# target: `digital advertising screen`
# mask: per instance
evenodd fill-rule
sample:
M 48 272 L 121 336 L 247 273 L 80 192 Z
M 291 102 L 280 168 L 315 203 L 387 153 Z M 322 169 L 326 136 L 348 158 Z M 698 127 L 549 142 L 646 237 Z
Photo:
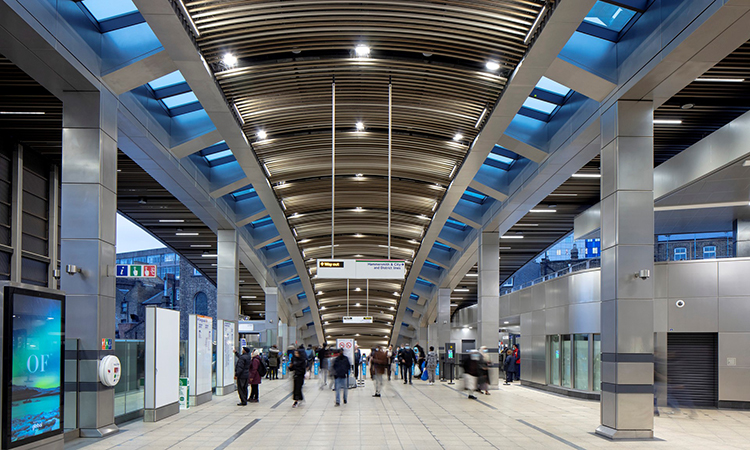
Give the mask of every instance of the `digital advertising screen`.
M 3 448 L 12 448 L 49 437 L 63 432 L 63 395 L 64 315 L 64 296 L 15 287 L 6 286 L 4 290 L 3 382 L 4 390 L 2 410 L 3 430 Z

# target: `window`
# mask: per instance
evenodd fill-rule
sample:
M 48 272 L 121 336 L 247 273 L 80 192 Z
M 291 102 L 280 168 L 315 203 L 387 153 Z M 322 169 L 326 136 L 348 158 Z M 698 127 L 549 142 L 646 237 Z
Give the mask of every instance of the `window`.
M 593 353 L 594 357 L 593 372 L 593 391 L 601 391 L 601 334 L 594 334 L 593 339 Z
M 571 335 L 562 335 L 562 356 L 561 379 L 561 386 L 571 388 L 571 360 L 572 356 Z
M 201 274 L 197 268 L 193 268 L 193 276 L 201 276 Z
M 588 364 L 589 360 L 589 334 L 576 334 L 574 337 L 575 361 L 575 369 L 574 388 L 580 390 L 588 390 L 589 370 Z
M 551 335 L 550 338 L 549 352 L 550 374 L 550 385 L 560 385 L 560 335 Z
M 175 254 L 173 253 L 166 253 L 168 254 L 164 254 L 164 262 L 174 262 L 175 260 Z
M 194 313 L 200 315 L 208 315 L 208 299 L 205 293 L 199 291 L 194 298 Z
M 635 15 L 635 11 L 625 9 L 616 5 L 600 1 L 597 2 L 584 20 L 585 22 L 617 32 L 621 31 Z
M 127 314 L 128 312 L 128 302 L 124 301 L 121 304 L 121 314 Z
M 514 277 L 510 277 L 502 286 L 503 287 L 513 287 L 514 285 Z
M 678 261 L 687 260 L 687 249 L 684 247 L 676 247 L 678 248 L 674 248 L 674 261 Z
M 703 259 L 715 259 L 716 257 L 716 247 L 714 246 L 704 246 L 703 249 Z

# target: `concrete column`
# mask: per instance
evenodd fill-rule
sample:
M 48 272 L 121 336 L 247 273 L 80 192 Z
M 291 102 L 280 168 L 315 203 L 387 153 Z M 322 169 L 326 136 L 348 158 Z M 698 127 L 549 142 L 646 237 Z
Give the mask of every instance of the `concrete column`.
M 743 219 L 736 219 L 733 224 L 735 238 L 734 247 L 734 257 L 746 257 L 750 256 L 750 221 Z
M 432 346 L 434 347 L 436 351 L 440 348 L 440 344 L 438 338 L 438 328 L 437 323 L 432 323 L 428 325 L 427 330 L 428 339 L 427 340 L 427 345 L 426 349 L 429 350 L 429 347 Z
M 653 284 L 652 280 L 654 260 L 653 167 L 653 104 L 647 101 L 619 101 L 605 112 L 601 119 L 601 257 L 602 261 L 601 280 L 601 372 L 602 376 L 601 423 L 596 433 L 613 439 L 653 437 L 653 355 L 654 351 Z M 640 271 L 648 271 L 648 278 L 644 272 L 644 279 L 638 276 Z
M 287 348 L 290 344 L 296 348 L 300 345 L 297 343 L 297 335 L 298 331 L 297 326 L 297 318 L 293 316 L 291 316 L 287 325 L 287 332 L 288 336 L 287 341 Z M 284 349 L 285 352 L 287 349 Z
M 106 355 L 114 354 L 114 348 L 106 344 L 114 341 L 115 327 L 115 278 L 108 276 L 108 269 L 115 266 L 115 234 L 117 191 L 117 100 L 109 91 L 66 92 L 63 98 L 63 118 L 61 248 L 63 274 L 61 278 L 61 288 L 67 294 L 66 315 L 66 338 L 77 338 L 79 342 L 79 423 L 81 437 L 100 437 L 119 430 L 114 423 L 114 388 L 107 388 L 98 381 L 97 369 L 99 360 Z M 80 272 L 66 273 L 65 265 L 76 265 Z
M 438 293 L 437 318 L 436 324 L 437 326 L 437 333 L 438 345 L 435 347 L 439 349 L 439 354 L 442 355 L 445 350 L 444 345 L 450 341 L 450 332 L 451 328 L 450 317 L 450 301 L 451 289 L 439 289 Z
M 218 230 L 217 237 L 218 256 L 217 265 L 217 318 L 230 321 L 237 321 L 240 312 L 239 297 L 239 265 L 237 241 L 237 234 L 236 230 Z
M 417 338 L 417 343 L 424 348 L 426 353 L 426 351 L 430 348 L 427 346 L 428 340 L 428 329 L 425 325 L 425 327 L 420 326 L 417 330 L 416 336 Z
M 278 287 L 267 287 L 264 289 L 265 293 L 265 311 L 266 333 L 265 331 L 266 339 L 266 345 L 270 347 L 272 345 L 277 344 L 278 330 Z
M 486 346 L 493 366 L 489 369 L 490 386 L 497 386 L 499 379 L 499 356 L 498 352 L 499 330 L 499 234 L 496 230 L 491 232 L 481 232 L 479 236 L 478 249 L 478 316 L 477 347 Z

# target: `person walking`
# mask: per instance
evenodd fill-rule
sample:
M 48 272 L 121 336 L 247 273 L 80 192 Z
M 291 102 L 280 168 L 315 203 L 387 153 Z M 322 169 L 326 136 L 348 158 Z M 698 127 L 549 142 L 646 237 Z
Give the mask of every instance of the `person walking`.
M 464 389 L 469 391 L 468 396 L 469 399 L 477 399 L 474 393 L 477 389 L 477 382 L 479 371 L 479 356 L 476 350 L 470 350 L 468 354 L 463 357 L 462 364 L 464 372 Z
M 333 360 L 332 367 L 335 389 L 335 406 L 340 406 L 340 393 L 343 389 L 343 401 L 346 405 L 348 397 L 348 379 L 351 367 L 348 357 L 345 356 L 343 351 L 339 349 L 336 356 Z
M 516 381 L 520 381 L 521 363 L 521 361 L 520 348 L 518 344 L 514 344 L 514 348 L 513 353 L 515 360 L 515 365 L 514 378 Z
M 424 369 L 428 371 L 428 380 L 430 385 L 435 385 L 435 376 L 438 363 L 438 356 L 434 349 L 434 346 L 430 346 L 429 351 L 426 356 L 426 369 Z
M 488 350 L 486 346 L 481 346 L 479 352 L 480 356 L 478 370 L 478 388 L 479 392 L 482 392 L 487 395 L 490 395 L 489 388 L 489 368 L 490 364 L 489 355 L 487 354 Z
M 325 343 L 318 349 L 317 356 L 319 363 L 319 389 L 321 390 L 327 385 L 329 369 L 330 357 L 330 353 L 327 342 Z
M 415 361 L 416 357 L 414 351 L 410 348 L 409 344 L 405 344 L 404 348 L 400 351 L 399 361 L 401 365 L 401 374 L 405 384 L 407 384 L 407 376 L 408 378 L 408 384 L 412 384 L 412 377 L 413 365 Z
M 418 369 L 418 373 L 417 377 L 421 377 L 422 371 L 424 370 L 423 365 L 426 359 L 426 353 L 424 349 L 418 343 L 414 346 L 414 350 L 416 357 L 416 364 Z
M 355 344 L 354 359 L 354 373 L 355 379 L 359 378 L 360 365 L 361 361 L 361 352 L 359 349 L 358 345 Z
M 252 354 L 252 357 L 248 373 L 248 377 L 251 390 L 248 402 L 253 403 L 258 403 L 259 399 L 259 384 L 261 384 L 261 366 L 263 362 L 261 358 L 261 353 L 260 349 L 255 349 Z
M 386 368 L 388 379 L 388 381 L 391 381 L 392 365 L 393 360 L 394 356 L 393 350 L 393 346 L 391 343 L 388 348 L 386 352 L 386 353 L 388 360 L 388 364 Z
M 508 385 L 512 383 L 516 369 L 516 362 L 513 350 L 509 349 L 506 353 L 506 356 L 504 360 L 503 367 L 506 374 L 506 380 L 504 385 Z
M 278 371 L 280 360 L 280 354 L 279 350 L 275 344 L 269 350 L 269 378 L 273 380 L 278 378 Z
M 304 382 L 305 374 L 307 370 L 307 356 L 304 347 L 300 344 L 300 348 L 294 351 L 290 366 L 290 371 L 293 377 L 293 399 L 294 401 L 293 408 L 297 408 L 300 401 L 303 401 L 302 389 Z
M 247 405 L 248 399 L 248 389 L 249 373 L 251 362 L 250 348 L 246 347 L 242 347 L 242 353 L 239 357 L 235 365 L 235 379 L 237 384 L 237 388 L 240 401 L 236 406 L 243 406 Z
M 381 392 L 383 388 L 383 377 L 386 368 L 389 363 L 386 352 L 380 348 L 374 348 L 371 353 L 370 357 L 371 363 L 371 372 L 372 370 L 375 389 L 375 393 L 372 397 L 381 397 Z

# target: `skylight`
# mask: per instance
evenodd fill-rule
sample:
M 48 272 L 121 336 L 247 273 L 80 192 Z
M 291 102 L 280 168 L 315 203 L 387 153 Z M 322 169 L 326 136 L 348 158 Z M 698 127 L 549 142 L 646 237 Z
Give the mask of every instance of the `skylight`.
M 488 159 L 490 159 L 504 164 L 511 165 L 515 162 L 515 160 L 511 158 L 491 152 L 488 156 Z
M 198 102 L 196 95 L 192 92 L 185 93 L 162 99 L 162 101 L 167 108 L 171 109 L 193 103 Z
M 208 162 L 212 162 L 219 159 L 227 157 L 234 155 L 233 154 L 231 150 L 225 150 L 218 152 L 209 154 L 204 156 L 205 158 Z
M 532 110 L 540 112 L 548 115 L 552 113 L 557 107 L 555 104 L 529 97 L 524 102 L 523 106 Z
M 619 33 L 635 15 L 635 11 L 630 10 L 599 0 L 592 9 L 583 21 L 591 24 Z
M 244 189 L 231 194 L 234 199 L 237 200 L 244 197 L 252 194 L 256 192 L 254 188 L 250 188 L 248 189 Z
M 475 203 L 482 204 L 487 200 L 487 196 L 477 192 L 470 189 L 467 189 L 462 196 L 462 198 Z
M 95 19 L 100 22 L 110 19 L 133 13 L 139 11 L 131 0 L 83 0 L 82 3 Z
M 542 77 L 539 82 L 536 86 L 536 88 L 540 89 L 557 94 L 564 97 L 570 93 L 571 89 L 546 77 Z
M 186 81 L 179 70 L 169 74 L 152 81 L 147 84 L 154 90 L 162 89 L 163 88 L 172 86 L 186 82 Z

